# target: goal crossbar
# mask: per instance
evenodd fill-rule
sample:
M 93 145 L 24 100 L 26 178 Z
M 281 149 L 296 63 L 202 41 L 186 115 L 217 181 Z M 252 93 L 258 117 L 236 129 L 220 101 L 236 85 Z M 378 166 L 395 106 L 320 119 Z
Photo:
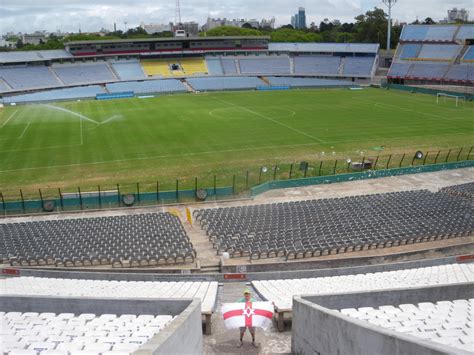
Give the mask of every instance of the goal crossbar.
M 447 98 L 452 99 L 454 99 L 456 104 L 456 108 L 457 106 L 458 108 L 460 100 L 463 104 L 465 101 L 465 97 L 463 96 L 451 94 L 441 93 L 437 93 L 437 103 L 438 105 L 440 101 L 440 97 L 441 98 L 445 99 L 442 101 L 446 101 Z

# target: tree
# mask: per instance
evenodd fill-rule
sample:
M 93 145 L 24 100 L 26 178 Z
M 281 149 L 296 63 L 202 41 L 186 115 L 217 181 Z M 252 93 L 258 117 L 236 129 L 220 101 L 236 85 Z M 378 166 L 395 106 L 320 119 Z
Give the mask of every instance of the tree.
M 364 15 L 360 15 L 356 17 L 355 30 L 354 40 L 358 42 L 369 43 L 379 43 L 384 49 L 386 45 L 386 41 L 388 21 L 387 16 L 383 10 L 376 7 L 373 11 L 367 11 Z
M 227 36 L 261 36 L 262 32 L 259 31 L 254 29 L 250 29 L 228 26 L 221 26 L 223 27 L 218 27 L 213 29 L 206 32 L 201 32 L 200 35 L 201 37 L 208 36 L 214 36 L 218 37 Z
M 22 39 L 18 39 L 16 44 L 16 48 L 20 49 L 24 47 L 24 43 L 23 43 Z
M 432 25 L 437 23 L 432 19 L 433 18 L 428 17 L 423 21 L 423 24 L 428 25 Z
M 323 37 L 319 34 L 312 32 L 306 32 L 304 31 L 285 28 L 279 28 L 270 34 L 272 42 L 321 42 Z

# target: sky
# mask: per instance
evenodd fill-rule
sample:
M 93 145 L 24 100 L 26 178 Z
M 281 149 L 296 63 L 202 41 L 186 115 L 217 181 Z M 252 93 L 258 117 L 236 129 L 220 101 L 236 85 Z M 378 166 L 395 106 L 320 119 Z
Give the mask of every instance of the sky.
M 111 30 L 115 21 L 119 29 L 133 28 L 143 23 L 165 23 L 174 22 L 175 14 L 175 1 L 171 0 L 0 0 L 0 33 L 13 32 L 33 32 L 37 30 L 55 31 L 59 29 L 64 32 L 77 32 L 80 27 L 83 32 L 99 31 L 102 27 Z M 182 21 L 195 21 L 202 25 L 208 16 L 232 18 L 275 18 L 278 26 L 288 24 L 292 15 L 297 12 L 299 5 L 306 8 L 308 24 L 314 21 L 317 25 L 326 18 L 331 20 L 338 19 L 342 22 L 353 21 L 354 17 L 377 6 L 386 9 L 381 0 L 233 0 L 181 0 Z M 437 21 L 446 17 L 448 9 L 453 7 L 464 8 L 470 12 L 470 19 L 474 19 L 474 0 L 398 0 L 393 9 L 393 19 L 405 22 L 409 22 L 430 17 Z

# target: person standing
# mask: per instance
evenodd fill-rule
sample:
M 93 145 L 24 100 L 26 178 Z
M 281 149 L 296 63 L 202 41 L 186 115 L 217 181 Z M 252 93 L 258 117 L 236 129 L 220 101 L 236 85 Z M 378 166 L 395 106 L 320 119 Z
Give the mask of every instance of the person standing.
M 242 347 L 243 343 L 243 338 L 247 329 L 248 329 L 251 335 L 252 339 L 252 344 L 255 348 L 259 346 L 255 343 L 255 327 L 251 326 L 252 327 L 248 327 L 244 326 L 245 327 L 240 327 L 240 343 L 238 347 Z M 251 292 L 247 289 L 243 291 L 243 296 L 245 296 L 236 302 L 240 302 L 251 303 L 256 301 L 251 297 Z

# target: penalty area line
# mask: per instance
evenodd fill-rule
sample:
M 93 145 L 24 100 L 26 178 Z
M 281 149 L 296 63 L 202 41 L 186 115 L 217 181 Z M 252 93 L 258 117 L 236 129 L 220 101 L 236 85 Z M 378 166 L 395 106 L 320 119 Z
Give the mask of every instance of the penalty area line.
M 0 127 L 0 129 L 4 127 L 18 112 L 19 111 L 15 111 Z
M 28 123 L 24 129 L 21 134 L 17 139 L 19 140 L 23 138 L 24 135 L 28 129 L 31 123 L 32 122 L 28 122 Z

